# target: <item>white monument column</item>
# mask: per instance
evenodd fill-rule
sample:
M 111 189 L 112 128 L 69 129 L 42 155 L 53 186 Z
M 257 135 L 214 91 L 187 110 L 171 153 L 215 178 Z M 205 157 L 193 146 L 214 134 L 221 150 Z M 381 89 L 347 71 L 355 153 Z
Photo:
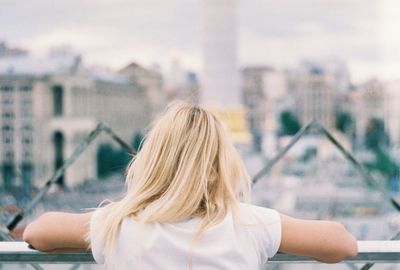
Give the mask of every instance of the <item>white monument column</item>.
M 241 97 L 239 83 L 239 72 L 237 62 L 237 49 L 236 20 L 237 19 L 236 8 L 237 0 L 203 0 L 203 24 L 203 72 L 201 81 L 200 104 L 209 106 L 238 107 L 241 103 Z
M 230 132 L 235 143 L 248 143 L 250 137 L 248 133 L 245 118 L 245 111 L 241 101 L 241 94 L 239 76 L 239 70 L 237 62 L 237 9 L 236 11 L 237 0 L 202 0 L 203 6 L 202 16 L 203 36 L 203 71 L 201 79 L 200 104 L 214 111 L 226 125 Z

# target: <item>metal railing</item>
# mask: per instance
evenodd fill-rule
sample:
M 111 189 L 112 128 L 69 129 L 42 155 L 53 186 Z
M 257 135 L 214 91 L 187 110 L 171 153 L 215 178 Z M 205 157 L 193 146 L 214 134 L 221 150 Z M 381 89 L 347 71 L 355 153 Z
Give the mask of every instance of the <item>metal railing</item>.
M 95 262 L 91 253 L 92 252 L 79 252 L 57 253 L 48 253 L 42 252 L 29 248 L 28 244 L 24 242 L 0 242 L 0 264 L 27 264 L 29 263 L 38 264 L 94 264 Z M 359 253 L 357 256 L 347 259 L 342 262 L 349 263 L 363 263 L 367 262 L 382 263 L 400 263 L 400 241 L 358 241 L 358 247 Z M 279 253 L 272 258 L 267 262 L 271 264 L 282 263 L 316 263 L 318 262 L 310 258 L 287 254 Z
M 9 222 L 4 226 L 0 223 L 0 241 L 13 241 L 14 239 L 11 235 L 11 231 L 24 219 L 27 214 L 33 210 L 40 201 L 41 201 L 52 185 L 54 185 L 60 177 L 64 174 L 66 169 L 72 165 L 79 157 L 100 134 L 100 133 L 104 132 L 107 134 L 123 148 L 132 155 L 136 154 L 136 151 L 127 143 L 120 137 L 109 127 L 103 123 L 100 122 L 74 150 L 72 154 L 66 159 L 61 167 L 57 169 L 53 175 L 47 180 L 45 184 L 27 205 L 21 210 L 12 216 Z M 42 270 L 43 268 L 33 263 L 30 265 L 35 269 Z
M 286 146 L 278 152 L 275 156 L 271 158 L 261 170 L 252 177 L 252 183 L 254 184 L 258 182 L 262 177 L 266 176 L 274 165 L 283 158 L 288 151 L 304 136 L 311 130 L 315 130 L 323 135 L 338 149 L 348 162 L 350 162 L 354 167 L 360 174 L 365 182 L 372 186 L 384 195 L 395 209 L 400 212 L 400 203 L 393 196 L 380 186 L 378 182 L 360 162 L 356 159 L 352 153 L 348 150 L 333 136 L 331 132 L 322 125 L 313 119 L 311 120 L 297 132 Z
M 25 208 L 16 213 L 6 225 L 3 229 L 0 226 L 0 239 L 10 240 L 9 236 L 9 232 L 12 231 L 25 216 L 28 213 L 33 210 L 36 205 L 41 201 L 44 196 L 48 191 L 52 185 L 56 183 L 59 178 L 64 174 L 66 169 L 72 165 L 78 158 L 100 134 L 103 130 L 106 133 L 123 148 L 132 155 L 136 154 L 136 151 L 127 143 L 121 138 L 109 127 L 103 123 L 99 123 L 87 136 L 74 150 L 70 157 L 66 159 L 61 167 L 57 169 L 53 175 L 48 179 L 43 187 L 39 191 L 31 201 L 27 204 Z
M 46 183 L 24 209 L 14 215 L 3 228 L 0 223 L 0 240 L 13 241 L 10 233 L 25 216 L 37 205 L 47 192 L 52 185 L 62 176 L 67 168 L 72 165 L 101 132 L 105 132 L 123 148 L 134 155 L 135 153 L 134 149 L 124 141 L 107 126 L 100 122 L 95 129 L 89 133 L 87 137 L 77 146 L 72 154 Z M 299 131 L 292 139 L 287 146 L 282 149 L 276 156 L 269 160 L 265 166 L 252 178 L 253 184 L 268 174 L 270 170 L 300 139 L 312 129 L 317 130 L 325 136 L 333 143 L 349 162 L 353 164 L 366 182 L 372 185 L 384 195 L 396 210 L 400 211 L 400 205 L 393 196 L 383 189 L 379 187 L 376 180 L 354 157 L 351 153 L 342 146 L 330 132 L 317 122 L 312 120 Z M 46 263 L 65 263 L 65 260 L 75 263 L 94 263 L 90 253 L 71 253 L 55 254 L 41 253 L 30 249 L 24 248 L 25 243 L 15 242 L 0 242 L 0 263 L 11 262 L 12 258 L 16 258 L 14 262 L 24 263 L 31 263 L 35 269 L 42 269 L 34 263 L 43 261 L 44 259 Z M 347 260 L 350 262 L 369 262 L 362 267 L 362 270 L 370 269 L 375 262 L 383 262 L 387 260 L 390 262 L 400 262 L 399 241 L 389 241 L 365 242 L 359 242 L 360 253 L 357 257 Z M 284 254 L 277 254 L 270 262 L 312 262 L 312 259 Z M 390 239 L 397 240 L 400 236 L 400 230 Z M 386 244 L 394 248 L 387 250 L 384 247 Z M 374 246 L 370 246 L 372 242 Z

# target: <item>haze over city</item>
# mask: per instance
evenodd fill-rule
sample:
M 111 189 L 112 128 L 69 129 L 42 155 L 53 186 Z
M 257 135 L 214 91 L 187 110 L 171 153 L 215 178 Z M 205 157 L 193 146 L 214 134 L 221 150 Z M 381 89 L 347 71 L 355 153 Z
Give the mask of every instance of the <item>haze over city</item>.
M 200 72 L 202 67 L 201 56 L 201 1 L 187 0 L 157 1 L 153 0 L 131 1 L 122 0 L 112 1 L 60 1 L 56 3 L 47 0 L 31 1 L 20 1 L 2 0 L 0 14 L 0 40 L 4 40 L 13 46 L 28 48 L 32 54 L 44 55 L 50 47 L 68 44 L 84 56 L 84 61 L 90 65 L 100 65 L 118 69 L 133 60 L 147 66 L 157 63 L 166 71 L 170 68 L 171 62 L 177 59 L 186 68 Z M 353 82 L 358 83 L 371 77 L 377 77 L 384 80 L 392 80 L 398 78 L 397 71 L 400 67 L 400 34 L 396 26 L 400 24 L 400 8 L 397 0 L 371 1 L 354 0 L 324 1 L 311 0 L 303 1 L 241 0 L 238 4 L 238 56 L 240 66 L 259 64 L 269 65 L 278 68 L 286 68 L 296 66 L 302 59 L 339 59 L 347 63 Z

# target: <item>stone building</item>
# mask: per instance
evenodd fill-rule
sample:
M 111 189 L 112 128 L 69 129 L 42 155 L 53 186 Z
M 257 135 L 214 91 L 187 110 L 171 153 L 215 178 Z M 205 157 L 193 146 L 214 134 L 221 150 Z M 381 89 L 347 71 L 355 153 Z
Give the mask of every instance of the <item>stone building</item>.
M 327 128 L 333 128 L 335 121 L 337 91 L 335 82 L 333 80 L 332 75 L 322 66 L 311 63 L 303 63 L 300 68 L 295 74 L 294 85 L 296 96 L 296 106 L 298 115 L 303 125 L 312 119 L 314 119 Z
M 246 119 L 250 133 L 252 134 L 253 145 L 256 151 L 261 151 L 262 144 L 266 144 L 267 148 L 273 148 L 270 141 L 276 134 L 278 127 L 277 118 L 278 120 L 279 112 L 284 108 L 289 107 L 292 100 L 287 94 L 288 87 L 287 82 L 287 76 L 284 72 L 265 66 L 249 66 L 242 69 L 242 93 L 243 103 L 246 109 Z M 266 139 L 265 143 L 262 139 Z
M 164 89 L 166 94 L 167 102 L 170 102 L 174 100 L 182 100 L 190 102 L 194 104 L 199 104 L 200 92 L 200 85 L 197 74 L 195 72 L 188 70 L 181 65 L 178 59 L 174 59 L 171 63 L 170 67 L 168 71 L 165 76 L 165 80 Z
M 386 83 L 385 87 L 386 87 L 387 112 L 386 121 L 390 138 L 392 143 L 400 145 L 400 80 L 397 80 Z
M 375 79 L 371 79 L 358 86 L 352 97 L 354 106 L 353 107 L 353 113 L 356 117 L 356 135 L 360 142 L 363 140 L 368 124 L 371 119 L 376 119 L 381 120 L 384 124 L 385 131 L 389 136 L 391 143 L 398 144 L 400 143 L 400 124 L 399 120 L 400 114 L 400 91 L 399 93 L 400 85 L 399 81 L 385 82 Z
M 28 52 L 26 50 L 18 48 L 7 46 L 9 45 L 5 43 L 7 42 L 0 42 L 0 57 L 11 56 L 23 56 L 28 54 Z
M 363 139 L 369 120 L 373 118 L 379 119 L 384 121 L 385 115 L 385 94 L 384 87 L 383 83 L 378 80 L 374 79 L 366 82 L 358 86 L 357 91 L 358 97 L 354 107 L 356 118 L 356 133 L 358 138 Z
M 196 73 L 189 71 L 185 72 L 187 73 L 182 73 L 182 78 L 179 82 L 169 81 L 165 89 L 167 97 L 167 102 L 170 102 L 174 100 L 181 100 L 193 103 L 194 104 L 199 104 L 200 85 L 199 84 Z
M 126 141 L 131 142 L 135 133 L 143 130 L 150 120 L 152 114 L 145 88 L 141 87 L 126 76 L 101 69 L 89 69 L 84 66 L 79 56 L 65 53 L 59 54 L 54 53 L 50 56 L 45 58 L 35 58 L 30 56 L 18 57 L 0 57 L 0 186 L 7 188 L 14 186 L 22 186 L 27 193 L 33 185 L 40 186 L 46 181 L 72 152 L 87 134 L 101 121 L 108 125 Z M 73 186 L 87 179 L 93 179 L 97 177 L 96 158 L 97 147 L 102 141 L 107 140 L 107 136 L 101 136 L 66 172 L 60 181 L 60 185 Z
M 165 106 L 167 102 L 167 98 L 166 94 L 164 90 L 164 82 L 163 77 L 161 73 L 157 67 L 147 68 L 141 66 L 133 62 L 128 65 L 120 70 L 118 73 L 127 76 L 134 83 L 143 90 L 149 102 L 145 105 L 148 105 L 148 111 L 152 113 L 151 118 L 155 117 Z

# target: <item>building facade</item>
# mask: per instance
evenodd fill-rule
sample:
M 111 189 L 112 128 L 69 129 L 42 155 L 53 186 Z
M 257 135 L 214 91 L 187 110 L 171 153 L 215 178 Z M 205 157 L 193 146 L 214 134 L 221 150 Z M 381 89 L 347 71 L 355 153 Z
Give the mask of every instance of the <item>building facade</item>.
M 267 152 L 273 148 L 275 144 L 275 139 L 276 133 L 279 127 L 277 120 L 281 111 L 285 108 L 291 107 L 292 99 L 287 93 L 288 86 L 286 73 L 266 66 L 253 66 L 242 69 L 242 93 L 243 103 L 246 109 L 246 119 L 250 133 L 252 134 L 253 145 L 256 151 L 261 151 L 262 145 L 265 145 Z
M 359 85 L 356 89 L 353 99 L 354 100 L 353 113 L 356 117 L 356 135 L 360 143 L 364 142 L 365 135 L 369 121 L 372 119 L 378 119 L 385 123 L 385 115 L 386 117 L 385 108 L 385 94 L 384 85 L 380 80 L 373 79 Z
M 165 87 L 164 89 L 167 96 L 167 101 L 170 102 L 174 100 L 182 100 L 190 102 L 194 104 L 199 104 L 200 85 L 198 79 L 197 74 L 194 72 L 186 69 L 182 67 L 177 59 L 172 61 L 171 66 L 169 71 L 165 77 Z
M 146 68 L 137 64 L 133 62 L 128 65 L 120 70 L 119 73 L 129 78 L 131 82 L 137 85 L 137 87 L 141 88 L 146 96 L 148 103 L 145 103 L 150 107 L 146 109 L 152 113 L 151 118 L 154 118 L 165 106 L 167 102 L 167 96 L 164 90 L 165 85 L 162 74 L 156 67 L 152 68 Z
M 296 96 L 296 106 L 298 115 L 303 125 L 309 121 L 314 119 L 327 128 L 333 128 L 335 121 L 336 106 L 337 90 L 331 74 L 326 71 L 322 66 L 307 63 L 302 65 L 296 74 L 295 73 L 294 85 Z
M 385 131 L 389 137 L 392 144 L 400 144 L 400 124 L 399 120 L 400 116 L 400 85 L 399 81 L 385 82 L 376 79 L 372 79 L 356 87 L 353 99 L 354 101 L 353 112 L 356 117 L 356 131 L 357 137 L 361 143 L 362 142 L 370 120 L 373 119 L 377 119 L 383 122 Z
M 387 111 L 387 115 L 386 119 L 388 130 L 389 135 L 392 143 L 400 145 L 400 88 L 400 80 L 389 82 L 385 84 L 386 89 Z
M 104 122 L 125 140 L 131 142 L 135 133 L 143 130 L 150 121 L 151 115 L 149 101 L 144 89 L 140 87 L 125 76 L 104 70 L 87 69 L 83 65 L 79 56 L 54 56 L 44 59 L 35 59 L 31 57 L 8 57 L 0 58 L 0 125 L 1 129 L 0 138 L 0 185 L 7 189 L 16 186 L 23 187 L 24 191 L 28 194 L 32 186 L 40 186 L 55 172 L 72 153 L 78 145 L 99 122 Z M 101 136 L 77 160 L 66 172 L 59 181 L 60 185 L 73 186 L 85 180 L 97 178 L 96 156 L 97 146 L 109 138 Z

